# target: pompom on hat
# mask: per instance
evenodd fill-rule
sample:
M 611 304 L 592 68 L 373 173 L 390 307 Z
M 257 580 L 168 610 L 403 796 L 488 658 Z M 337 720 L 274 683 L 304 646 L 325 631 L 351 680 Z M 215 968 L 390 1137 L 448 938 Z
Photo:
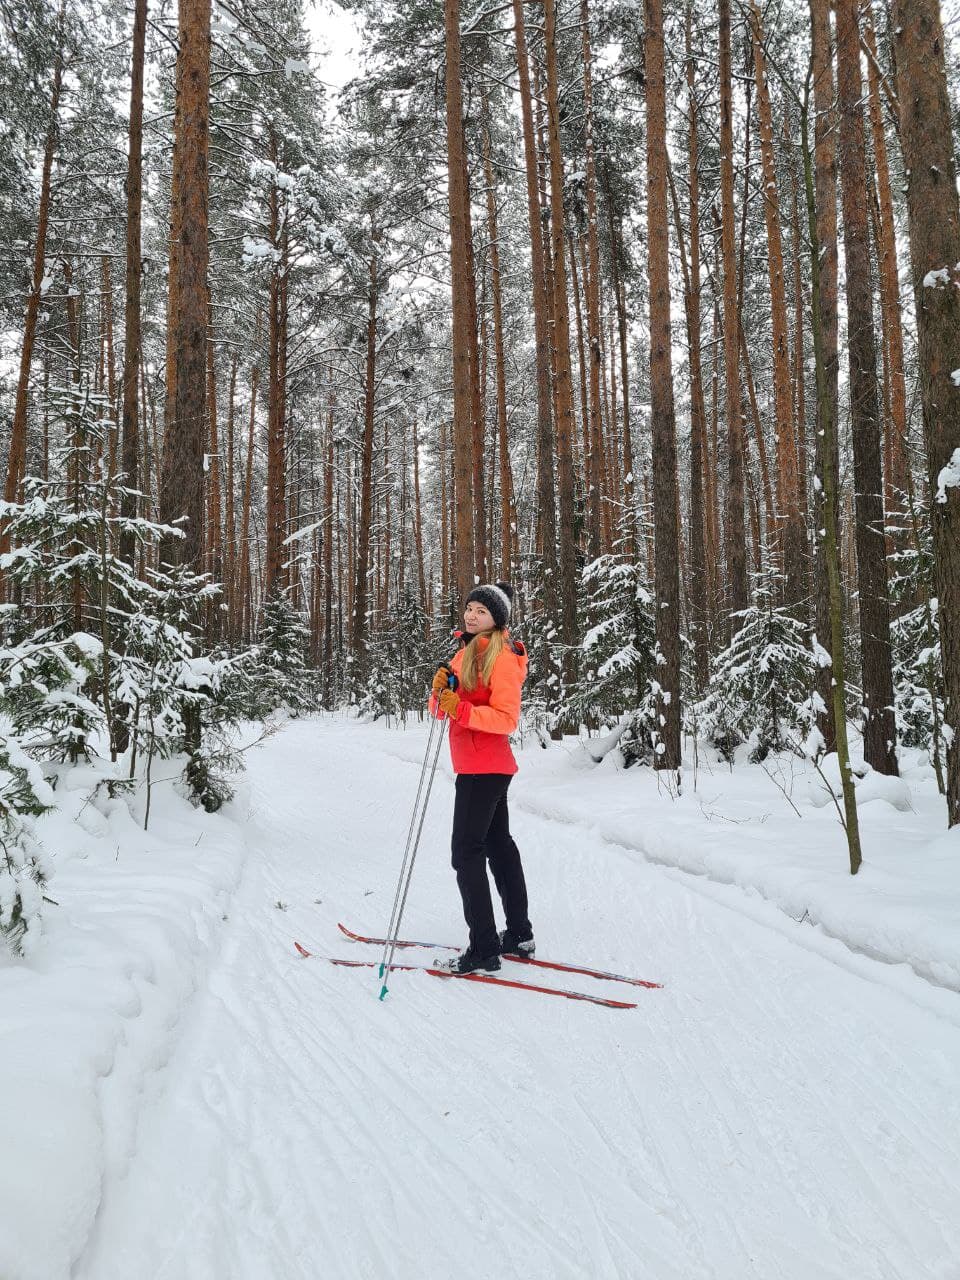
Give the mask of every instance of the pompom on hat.
M 513 587 L 507 582 L 498 582 L 494 584 L 482 584 L 477 586 L 468 594 L 465 603 L 478 602 L 490 612 L 498 629 L 505 628 L 510 618 L 513 594 Z

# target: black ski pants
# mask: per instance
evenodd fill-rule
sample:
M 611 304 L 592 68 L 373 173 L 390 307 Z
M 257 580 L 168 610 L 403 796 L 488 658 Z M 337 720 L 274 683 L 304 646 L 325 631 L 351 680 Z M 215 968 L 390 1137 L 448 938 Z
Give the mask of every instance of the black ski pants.
M 520 939 L 531 937 L 526 886 L 519 851 L 510 833 L 506 795 L 513 775 L 508 774 L 459 774 L 457 778 L 452 840 L 452 862 L 462 900 L 465 920 L 469 930 L 469 945 L 479 956 L 486 957 L 500 950 L 486 866 L 488 861 L 503 906 L 507 928 Z

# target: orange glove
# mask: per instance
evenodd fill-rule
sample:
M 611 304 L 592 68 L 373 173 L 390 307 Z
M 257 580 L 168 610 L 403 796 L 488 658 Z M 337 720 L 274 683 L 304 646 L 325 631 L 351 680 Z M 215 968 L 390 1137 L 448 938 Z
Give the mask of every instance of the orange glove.
M 448 688 L 448 681 L 451 673 L 447 667 L 441 666 L 437 671 L 433 679 L 432 686 L 432 691 L 435 697 L 439 697 L 440 693 L 444 690 Z
M 448 689 L 444 689 L 439 693 L 438 698 L 439 705 L 442 711 L 452 720 L 458 719 L 458 712 L 461 700 L 458 694 L 452 690 Z

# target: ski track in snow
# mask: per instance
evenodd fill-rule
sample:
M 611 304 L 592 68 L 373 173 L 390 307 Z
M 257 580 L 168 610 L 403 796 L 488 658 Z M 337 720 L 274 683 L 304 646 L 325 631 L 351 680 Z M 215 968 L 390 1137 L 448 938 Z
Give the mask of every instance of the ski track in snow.
M 324 954 L 379 960 L 379 952 L 338 937 L 337 919 L 360 931 L 382 932 L 390 912 L 417 775 L 407 762 L 371 747 L 342 720 L 296 720 L 250 760 L 250 855 L 207 986 L 188 1006 L 173 1055 L 151 1082 L 127 1172 L 107 1182 L 96 1227 L 73 1280 L 407 1280 L 509 1276 L 547 1280 L 960 1280 L 960 1028 L 870 974 L 885 967 L 860 957 L 854 972 L 656 867 L 622 855 L 589 832 L 522 811 L 523 775 L 514 783 L 513 830 L 523 851 L 540 954 L 662 981 L 663 991 L 637 991 L 638 1010 L 618 1011 L 398 972 L 381 1004 L 376 970 L 346 970 L 295 955 L 293 938 Z M 464 932 L 447 848 L 453 789 L 446 774 L 437 774 L 402 933 L 457 942 Z M 558 974 L 556 985 L 621 996 L 624 987 Z

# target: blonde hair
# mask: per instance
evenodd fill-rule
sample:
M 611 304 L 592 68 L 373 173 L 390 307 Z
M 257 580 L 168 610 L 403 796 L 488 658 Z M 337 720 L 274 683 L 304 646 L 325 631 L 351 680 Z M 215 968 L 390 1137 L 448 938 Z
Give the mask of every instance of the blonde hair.
M 494 664 L 504 648 L 504 636 L 502 630 L 496 628 L 489 636 L 489 642 L 483 655 L 482 661 L 478 663 L 478 643 L 480 636 L 476 636 L 465 646 L 460 672 L 460 682 L 467 691 L 473 691 L 477 686 L 479 675 L 479 682 L 485 685 L 489 685 Z

